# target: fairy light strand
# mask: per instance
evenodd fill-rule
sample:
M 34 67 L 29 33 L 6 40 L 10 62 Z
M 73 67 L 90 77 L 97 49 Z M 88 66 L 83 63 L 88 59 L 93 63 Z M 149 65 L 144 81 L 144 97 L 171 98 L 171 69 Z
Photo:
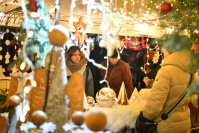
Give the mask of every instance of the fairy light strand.
M 32 71 L 34 71 L 34 66 L 32 62 L 28 57 L 26 51 L 27 44 L 28 40 L 29 37 L 26 35 L 22 49 L 23 50 L 23 54 L 22 52 L 25 61 L 29 64 L 27 65 L 30 65 Z M 21 4 L 22 10 L 24 14 L 23 17 L 24 17 L 24 21 L 26 28 L 26 33 L 28 34 L 30 30 L 29 29 L 28 19 L 28 15 L 25 2 L 24 0 L 21 0 Z

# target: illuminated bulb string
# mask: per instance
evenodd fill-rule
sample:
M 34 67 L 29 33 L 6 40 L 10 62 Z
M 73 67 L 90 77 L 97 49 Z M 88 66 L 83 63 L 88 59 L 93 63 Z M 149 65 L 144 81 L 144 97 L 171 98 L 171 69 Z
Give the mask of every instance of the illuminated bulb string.
M 81 50 L 84 54 L 88 61 L 90 62 L 95 66 L 102 69 L 106 70 L 104 79 L 100 81 L 100 85 L 101 84 L 104 82 L 106 82 L 109 89 L 110 87 L 108 81 L 106 79 L 108 71 L 109 62 L 107 59 L 107 67 L 102 66 L 102 65 L 97 63 L 92 59 L 89 58 L 89 53 L 88 55 L 89 51 L 88 53 L 89 50 L 87 46 L 85 45 L 83 45 L 81 49 Z
M 23 18 L 24 16 L 24 21 L 26 28 L 26 32 L 28 35 L 30 31 L 29 30 L 28 17 L 26 16 L 28 16 L 25 2 L 23 1 L 25 0 L 21 0 L 21 4 L 22 10 L 24 14 Z M 30 66 L 32 71 L 34 71 L 34 66 L 30 59 L 27 57 L 26 49 L 27 43 L 29 37 L 27 36 L 26 36 L 24 41 L 23 48 L 23 55 L 24 59 Z
M 84 54 L 88 61 L 93 63 L 93 65 L 97 66 L 99 68 L 105 69 L 106 71 L 107 68 L 103 66 L 102 65 L 97 63 L 92 59 L 89 58 L 89 55 L 87 51 L 89 51 L 89 50 L 84 44 L 81 49 L 81 52 L 82 50 Z M 85 51 L 85 49 L 86 49 L 86 50 Z
M 106 81 L 108 88 L 110 88 L 109 83 L 106 79 L 107 78 L 108 70 L 109 62 L 107 58 L 107 67 L 105 73 L 104 79 L 100 81 L 100 83 L 101 85 L 104 81 L 105 83 Z
M 28 40 L 28 38 L 32 36 L 30 29 L 29 31 L 28 17 L 27 17 L 28 15 L 25 2 L 23 1 L 25 0 L 21 0 L 21 4 L 22 10 L 24 14 L 24 21 L 26 28 L 26 32 L 27 34 L 25 38 L 22 50 L 23 50 L 23 53 L 22 53 L 24 60 L 21 65 L 23 66 L 24 65 L 27 63 L 31 68 L 31 70 L 32 72 L 28 74 L 22 76 L 26 77 L 27 76 L 31 80 L 31 84 L 30 89 L 34 86 L 34 87 L 36 86 L 36 82 L 34 80 L 34 66 L 32 62 L 28 57 L 26 52 L 26 48 Z M 22 102 L 21 110 L 20 119 L 23 123 L 25 121 L 25 117 L 30 108 L 29 105 L 29 101 L 25 99 Z M 26 87 L 24 89 L 24 97 L 26 97 L 26 94 L 29 93 L 29 89 L 28 91 Z

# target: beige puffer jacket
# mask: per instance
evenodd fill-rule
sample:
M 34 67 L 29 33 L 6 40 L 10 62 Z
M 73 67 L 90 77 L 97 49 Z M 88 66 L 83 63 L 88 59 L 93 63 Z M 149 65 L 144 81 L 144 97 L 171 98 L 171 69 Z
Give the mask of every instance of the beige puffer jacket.
M 143 111 L 143 114 L 146 118 L 157 121 L 160 120 L 160 116 L 170 107 L 174 104 L 174 102 L 178 100 L 185 90 L 186 89 L 190 79 L 190 73 L 195 73 L 197 69 L 197 63 L 192 57 L 190 53 L 186 50 L 182 50 L 175 52 L 167 57 L 167 58 L 163 60 L 162 67 L 158 72 L 146 105 Z M 164 120 L 159 123 L 158 128 L 158 133 L 184 133 L 189 132 L 190 128 L 190 111 L 188 107 L 188 103 L 190 102 L 190 98 L 186 96 L 181 102 L 175 111 L 169 116 L 167 120 Z

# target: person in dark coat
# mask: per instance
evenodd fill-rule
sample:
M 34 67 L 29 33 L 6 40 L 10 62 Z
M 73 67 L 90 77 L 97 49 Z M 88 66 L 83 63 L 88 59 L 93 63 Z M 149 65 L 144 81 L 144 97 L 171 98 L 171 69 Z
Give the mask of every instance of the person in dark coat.
M 94 48 L 90 53 L 90 54 L 89 58 L 94 60 L 96 64 L 97 63 L 99 64 L 106 59 L 103 58 L 106 56 L 107 52 L 105 48 L 103 48 L 99 47 L 99 45 L 98 41 L 95 41 L 94 44 Z M 93 76 L 94 88 L 94 97 L 96 94 L 100 89 L 100 70 L 97 66 L 93 65 L 93 63 L 92 62 L 88 62 L 88 65 L 91 71 Z
M 122 82 L 124 82 L 128 99 L 130 99 L 131 95 L 133 90 L 132 77 L 130 69 L 129 64 L 128 64 L 123 61 L 119 59 L 118 58 L 118 52 L 115 50 L 113 55 L 112 56 L 108 58 L 109 62 L 108 70 L 107 75 L 105 80 L 109 83 L 110 88 L 114 90 L 116 94 L 117 98 L 118 97 L 120 90 L 120 88 L 122 84 Z M 101 79 L 104 79 L 106 72 L 106 70 L 102 69 L 100 69 L 101 77 Z M 101 63 L 104 67 L 107 67 L 107 60 L 106 60 Z M 107 85 L 105 82 L 100 86 L 103 87 L 107 87 Z

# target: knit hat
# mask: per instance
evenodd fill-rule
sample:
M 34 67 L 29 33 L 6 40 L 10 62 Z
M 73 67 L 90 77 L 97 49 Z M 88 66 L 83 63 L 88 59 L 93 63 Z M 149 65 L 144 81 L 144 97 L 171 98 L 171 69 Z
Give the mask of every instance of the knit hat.
M 189 37 L 185 35 L 178 35 L 180 34 L 176 32 L 168 36 L 163 44 L 162 48 L 165 49 L 170 53 L 176 52 L 176 51 L 184 49 L 190 49 L 192 47 L 192 43 Z

